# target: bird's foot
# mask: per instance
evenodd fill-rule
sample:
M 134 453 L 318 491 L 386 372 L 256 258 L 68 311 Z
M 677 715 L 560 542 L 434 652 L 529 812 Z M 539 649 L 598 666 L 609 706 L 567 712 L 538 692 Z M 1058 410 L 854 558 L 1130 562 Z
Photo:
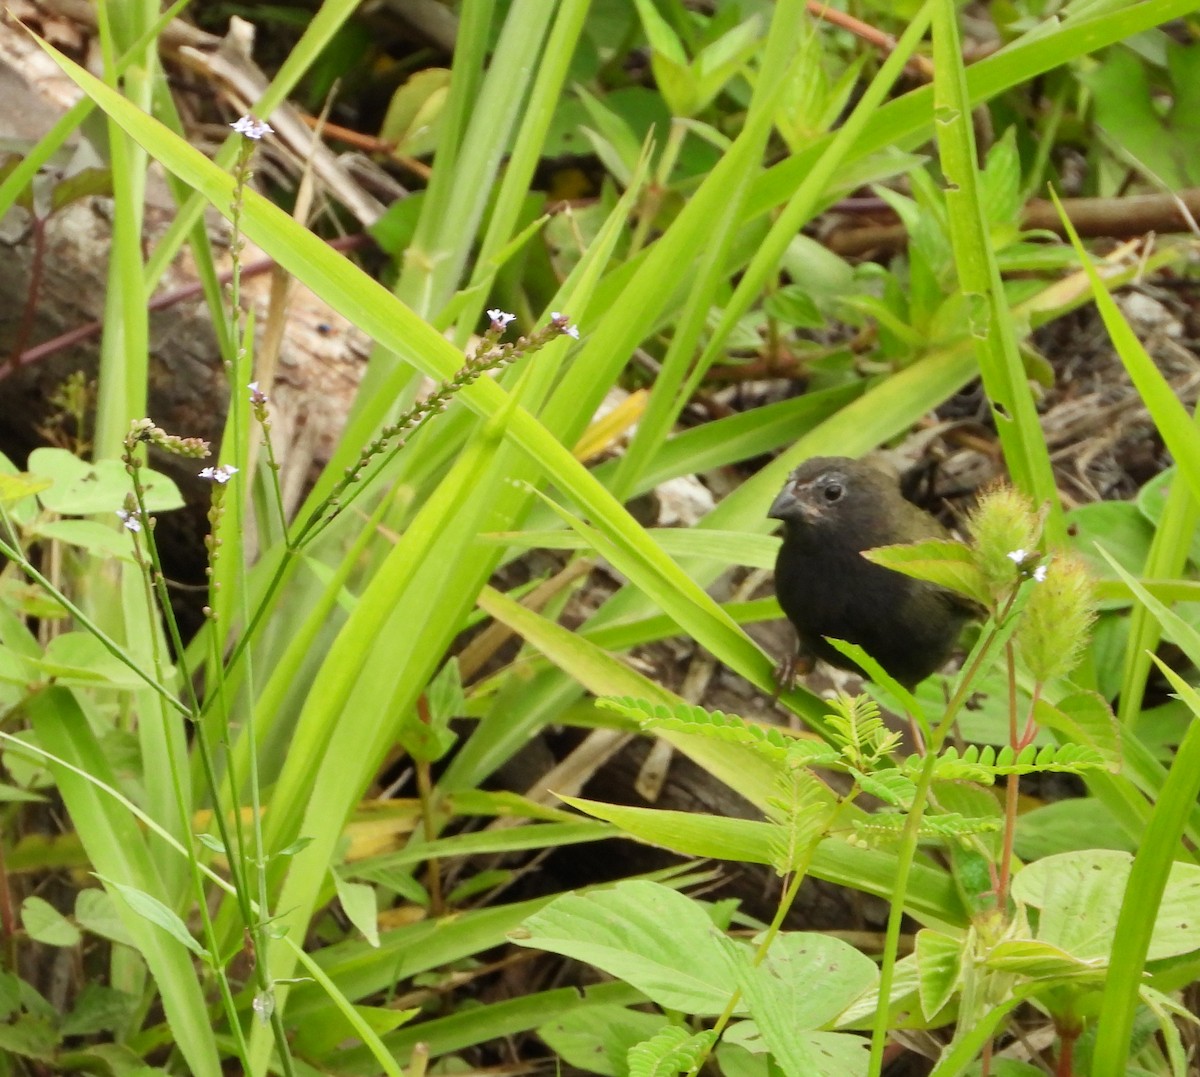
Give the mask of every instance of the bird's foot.
M 774 676 L 776 688 L 773 697 L 773 702 L 778 701 L 779 697 L 783 692 L 792 690 L 795 686 L 798 677 L 810 673 L 815 666 L 815 657 L 803 650 L 799 651 L 782 659 L 776 668 Z

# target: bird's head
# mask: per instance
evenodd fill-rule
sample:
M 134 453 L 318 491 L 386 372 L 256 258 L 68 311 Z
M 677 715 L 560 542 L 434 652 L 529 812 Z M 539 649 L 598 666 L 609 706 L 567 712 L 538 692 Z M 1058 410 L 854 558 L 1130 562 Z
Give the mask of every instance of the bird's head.
M 848 526 L 869 527 L 887 507 L 890 498 L 899 497 L 887 477 L 868 464 L 845 457 L 813 457 L 804 463 L 790 475 L 786 484 L 774 501 L 768 514 L 772 518 L 781 520 L 790 528 L 809 530 L 832 530 Z

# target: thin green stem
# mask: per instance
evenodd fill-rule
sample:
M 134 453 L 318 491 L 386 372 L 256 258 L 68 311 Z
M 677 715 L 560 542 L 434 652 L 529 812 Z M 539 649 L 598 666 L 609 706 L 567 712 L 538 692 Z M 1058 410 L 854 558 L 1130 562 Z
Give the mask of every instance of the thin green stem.
M 673 118 L 669 127 L 667 140 L 655 171 L 654 179 L 647 186 L 640 202 L 638 216 L 630 241 L 630 257 L 640 251 L 646 244 L 652 226 L 662 205 L 666 191 L 686 133 L 686 128 L 678 118 Z
M 81 768 L 54 754 L 0 729 L 0 741 L 6 742 L 31 758 L 52 763 L 67 770 L 89 783 L 119 804 L 174 851 L 184 856 L 189 855 L 178 839 L 121 792 Z M 389 1077 L 402 1077 L 402 1072 L 376 1033 L 338 989 L 335 983 L 293 939 L 283 938 L 283 945 L 290 949 L 316 982 L 325 990 L 334 1004 L 366 1045 Z M 227 894 L 236 897 L 236 888 L 206 865 L 200 864 L 199 869 L 210 882 Z M 252 910 L 256 915 L 259 911 L 255 906 Z
M 357 463 L 341 478 L 322 503 L 315 508 L 289 544 L 298 550 L 316 541 L 330 523 L 379 478 L 408 443 L 434 416 L 444 413 L 456 393 L 485 374 L 503 369 L 522 357 L 535 353 L 566 330 L 566 326 L 552 324 L 526 337 L 522 337 L 513 343 L 498 345 L 498 334 L 492 333 L 485 337 L 481 352 L 467 360 L 454 377 L 442 383 L 428 396 L 414 405 L 395 423 L 385 428 L 375 440 L 363 450 Z M 372 469 L 371 464 L 382 454 L 382 459 Z
M 262 441 L 266 455 L 267 469 L 270 477 L 274 506 L 277 512 L 280 531 L 289 550 L 294 548 L 292 536 L 288 523 L 280 479 L 280 467 L 275 454 L 271 435 L 271 425 L 264 401 L 261 406 L 256 403 L 254 410 L 262 432 Z
M 287 1077 L 294 1077 L 294 1065 L 287 1036 L 269 978 L 271 937 L 267 927 L 270 918 L 266 851 L 262 825 L 262 806 L 255 723 L 253 676 L 253 651 L 245 649 L 245 735 L 250 748 L 247 758 L 252 854 L 246 861 L 241 825 L 239 785 L 233 766 L 233 752 L 228 740 L 228 704 L 224 687 L 228 670 L 218 654 L 213 664 L 223 713 L 222 728 L 225 734 L 240 858 L 254 877 L 259 914 L 245 922 L 255 945 L 256 1012 L 270 1022 L 281 1069 Z M 232 273 L 230 299 L 234 339 L 238 345 L 229 364 L 231 442 L 238 469 L 234 477 L 233 534 L 238 537 L 237 559 L 230 570 L 240 604 L 240 622 L 247 626 L 251 620 L 245 581 L 245 548 L 242 538 L 246 533 L 246 514 L 248 443 L 245 421 L 247 388 L 246 365 L 247 351 L 252 342 L 240 301 L 241 253 L 243 246 L 241 215 L 243 193 L 250 177 L 256 139 L 245 137 L 239 151 L 235 168 L 236 183 L 232 207 Z M 227 634 L 220 622 L 211 637 L 214 650 Z M 217 594 L 210 593 L 210 608 L 219 610 Z M 213 789 L 214 805 L 219 807 L 219 798 Z M 219 531 L 214 520 L 214 539 Z M 219 546 L 214 541 L 214 557 Z
M 456 392 L 488 372 L 510 364 L 522 356 L 537 352 L 547 343 L 567 331 L 567 325 L 552 325 L 532 335 L 468 361 L 458 373 L 381 434 L 361 455 L 358 462 L 301 524 L 293 522 L 287 533 L 286 547 L 257 607 L 245 620 L 246 629 L 235 642 L 224 668 L 224 676 L 229 677 L 236 669 L 266 618 L 274 599 L 299 561 L 296 555 L 304 548 L 313 544 L 338 516 L 385 472 L 398 453 L 404 449 L 411 438 L 435 416 L 443 413 Z M 386 451 L 384 459 L 368 472 L 372 459 Z M 387 443 L 401 435 L 405 436 L 395 444 Z
M 777 937 L 788 914 L 793 906 L 801 884 L 807 876 L 811 861 L 820 839 L 808 843 L 803 854 L 792 866 L 784 891 L 771 922 L 761 938 L 753 959 L 754 967 L 760 965 Z M 714 1046 L 733 1016 L 741 999 L 740 989 L 732 993 L 729 1001 L 712 1028 L 716 1035 L 713 1041 Z M 856 784 L 839 803 L 821 832 L 821 839 L 836 827 L 838 817 L 857 797 L 860 791 Z M 711 1053 L 713 1047 L 708 1047 L 685 1077 L 696 1077 Z
M 999 638 L 1004 621 L 1011 612 L 1016 599 L 1015 590 L 996 619 L 989 624 L 984 642 L 976 651 L 972 662 L 963 672 L 943 717 L 934 730 L 915 785 L 913 800 L 906 817 L 897 853 L 897 869 L 886 931 L 879 985 L 879 1005 L 874 1016 L 868 1072 L 872 1077 L 880 1077 L 889 1027 L 889 1009 L 904 912 L 904 903 L 918 842 L 922 820 L 939 754 L 951 727 L 970 695 L 970 687 Z
M 185 717 L 192 717 L 191 710 L 148 673 L 109 636 L 59 589 L 27 560 L 17 544 L 0 540 L 0 554 L 7 558 L 40 587 L 71 616 L 74 621 L 94 636 L 111 655 L 132 671 L 162 698 L 174 710 Z
M 783 895 L 771 923 L 760 942 L 753 959 L 753 965 L 758 966 L 765 957 L 797 895 L 800 886 L 806 876 L 806 871 L 798 870 L 791 872 Z M 712 1030 L 715 1034 L 712 1045 L 704 1051 L 687 1073 L 686 1077 L 696 1077 L 711 1054 L 713 1047 L 719 1040 L 741 1001 L 741 990 L 733 991 L 725 1008 L 716 1020 Z
M 169 732 L 164 738 L 172 787 L 182 834 L 182 843 L 188 862 L 204 936 L 214 974 L 238 1055 L 244 1067 L 249 1065 L 249 1050 L 243 1034 L 232 989 L 220 960 L 219 943 L 209 910 L 207 893 L 191 824 L 192 810 L 185 793 L 183 776 L 184 764 L 178 754 L 177 741 Z M 193 717 L 200 712 L 192 678 L 185 664 L 180 634 L 166 588 L 153 528 L 148 526 L 145 531 L 148 561 L 142 558 L 138 534 L 134 535 L 136 556 L 144 591 L 144 599 L 148 616 L 155 616 L 157 603 L 179 660 L 179 675 L 185 687 Z M 131 448 L 127 448 L 127 461 L 140 519 L 149 520 L 140 473 Z M 158 632 L 150 631 L 152 658 L 157 676 L 161 679 L 164 672 Z M 165 726 L 171 719 L 165 705 L 160 698 L 160 719 Z

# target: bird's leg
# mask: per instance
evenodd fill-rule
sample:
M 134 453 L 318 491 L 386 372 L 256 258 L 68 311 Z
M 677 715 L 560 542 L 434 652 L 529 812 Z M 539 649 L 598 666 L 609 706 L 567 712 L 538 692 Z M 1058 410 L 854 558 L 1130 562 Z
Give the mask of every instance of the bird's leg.
M 812 671 L 816 662 L 816 655 L 798 638 L 794 652 L 781 660 L 774 671 L 776 689 L 772 698 L 775 703 L 782 692 L 794 688 L 798 676 L 806 675 Z

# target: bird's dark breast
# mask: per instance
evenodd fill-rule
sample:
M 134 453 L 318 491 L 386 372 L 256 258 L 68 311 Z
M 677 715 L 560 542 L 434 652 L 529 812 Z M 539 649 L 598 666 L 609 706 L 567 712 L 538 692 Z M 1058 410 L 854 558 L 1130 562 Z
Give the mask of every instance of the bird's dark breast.
M 947 615 L 948 592 L 865 561 L 858 549 L 813 548 L 810 544 L 785 538 L 776 563 L 776 590 L 782 609 L 796 629 L 804 648 L 827 662 L 843 668 L 855 668 L 821 637 L 832 637 L 859 644 L 894 677 L 905 684 L 915 684 L 939 667 L 957 638 L 966 616 Z

